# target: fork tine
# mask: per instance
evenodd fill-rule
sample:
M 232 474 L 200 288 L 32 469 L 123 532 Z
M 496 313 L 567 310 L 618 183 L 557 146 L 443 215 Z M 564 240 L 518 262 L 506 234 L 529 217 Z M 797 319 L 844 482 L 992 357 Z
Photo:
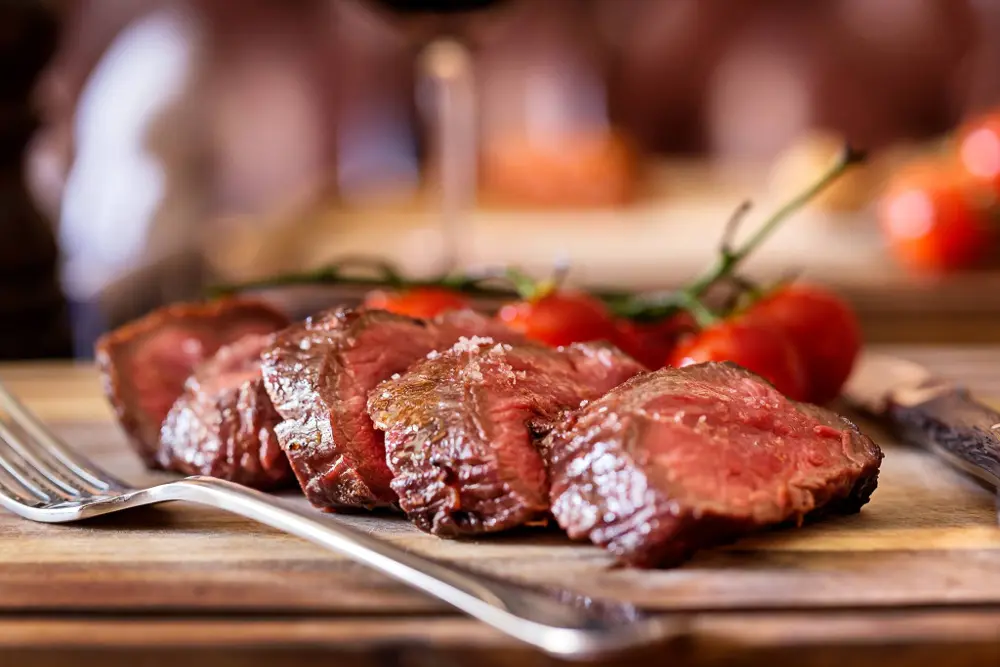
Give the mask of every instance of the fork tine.
M 104 493 L 110 491 L 128 490 L 128 485 L 114 477 L 83 457 L 69 449 L 58 439 L 0 383 L 0 408 L 36 443 L 36 449 L 43 451 L 50 457 L 61 464 L 69 475 L 79 479 L 80 485 L 94 493 Z
M 44 503 L 52 502 L 55 498 L 37 482 L 30 473 L 25 470 L 23 466 L 16 461 L 15 457 L 11 456 L 12 450 L 8 447 L 2 445 L 7 445 L 6 440 L 0 440 L 0 466 L 21 488 L 27 494 L 20 494 L 30 499 Z
M 9 474 L 3 466 L 0 466 L 0 505 L 2 505 L 12 512 L 20 513 L 20 509 L 26 506 L 31 507 L 36 507 L 45 503 L 39 497 L 34 495 L 17 482 L 15 478 Z
M 18 467 L 21 474 L 28 474 L 47 495 L 61 497 L 65 499 L 77 498 L 83 493 L 90 493 L 89 489 L 79 489 L 70 482 L 56 469 L 44 461 L 32 451 L 30 447 L 25 445 L 4 420 L 0 418 L 0 441 L 16 454 L 21 463 Z M 12 465 L 17 465 L 17 461 L 13 457 L 7 456 Z

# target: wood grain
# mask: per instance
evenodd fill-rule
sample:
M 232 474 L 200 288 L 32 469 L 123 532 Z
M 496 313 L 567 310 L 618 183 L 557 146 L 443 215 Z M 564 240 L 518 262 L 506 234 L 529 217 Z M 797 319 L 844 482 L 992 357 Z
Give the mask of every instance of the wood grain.
M 494 631 L 474 622 L 456 619 L 412 619 L 393 617 L 374 619 L 336 619 L 311 617 L 298 619 L 159 619 L 39 620 L 34 618 L 0 621 L 0 649 L 7 660 L 22 656 L 37 664 L 65 665 L 71 657 L 73 665 L 108 665 L 104 660 L 140 659 L 142 665 L 174 665 L 182 657 L 186 663 L 212 666 L 282 664 L 292 660 L 342 660 L 351 665 L 449 665 L 470 664 L 526 667 L 565 664 L 518 646 L 510 645 Z M 691 615 L 678 636 L 658 645 L 602 664 L 635 665 L 761 665 L 829 666 L 846 664 L 907 666 L 938 665 L 994 665 L 1000 654 L 997 642 L 1000 613 L 984 611 L 890 612 L 878 621 L 879 642 L 872 642 L 872 619 L 856 614 L 819 613 L 808 616 L 788 614 Z
M 925 646 L 911 656 L 917 665 L 922 656 L 991 656 L 1000 650 L 1000 542 L 993 494 L 952 472 L 924 453 L 891 442 L 872 425 L 863 425 L 887 450 L 878 489 L 862 513 L 794 529 L 770 531 L 700 555 L 681 569 L 647 572 L 616 568 L 599 548 L 571 542 L 554 529 L 527 530 L 495 538 L 456 542 L 429 537 L 394 515 L 333 516 L 415 551 L 504 576 L 565 587 L 591 595 L 623 598 L 683 620 L 684 640 L 661 650 L 684 664 L 720 664 L 755 656 L 787 664 L 820 664 L 804 646 L 822 646 L 847 659 L 884 655 L 876 647 Z M 72 525 L 54 526 L 31 523 L 0 513 L 0 644 L 5 655 L 52 659 L 76 649 L 102 658 L 132 656 L 143 647 L 167 647 L 222 664 L 261 664 L 264 656 L 352 655 L 371 664 L 419 664 L 431 654 L 448 661 L 470 656 L 494 656 L 498 664 L 550 664 L 544 659 L 451 612 L 441 604 L 315 546 L 221 512 L 177 503 Z M 112 423 L 93 370 L 85 365 L 35 364 L 0 367 L 0 379 L 70 442 L 126 480 L 144 483 L 170 478 L 143 470 Z M 896 351 L 964 380 L 975 390 L 1000 396 L 1000 381 L 990 370 L 1000 367 L 1000 348 L 945 349 L 903 348 Z M 388 644 L 392 658 L 377 657 Z M 247 642 L 267 650 L 246 651 Z M 42 640 L 45 631 L 59 641 Z

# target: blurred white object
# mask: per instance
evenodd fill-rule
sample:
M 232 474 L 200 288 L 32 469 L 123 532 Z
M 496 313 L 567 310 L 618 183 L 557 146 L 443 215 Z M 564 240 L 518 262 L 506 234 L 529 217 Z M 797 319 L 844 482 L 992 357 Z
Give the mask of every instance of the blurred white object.
M 167 241 L 151 249 L 148 244 L 167 185 L 164 167 L 146 145 L 152 124 L 178 98 L 190 78 L 198 31 L 192 17 L 177 7 L 152 11 L 126 28 L 111 45 L 85 85 L 77 107 L 74 123 L 76 156 L 65 187 L 58 235 L 63 254 L 62 283 L 69 299 L 85 302 L 96 300 L 111 283 L 151 260 L 150 255 L 165 256 L 180 252 L 195 241 L 192 219 L 171 218 L 169 233 L 158 235 Z

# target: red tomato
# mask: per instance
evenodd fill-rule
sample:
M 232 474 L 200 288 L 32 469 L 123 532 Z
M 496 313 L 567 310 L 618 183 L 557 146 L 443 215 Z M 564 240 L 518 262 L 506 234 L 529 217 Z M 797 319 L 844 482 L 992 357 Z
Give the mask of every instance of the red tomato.
M 959 134 L 958 143 L 958 158 L 965 171 L 974 178 L 991 184 L 995 191 L 1000 193 L 1000 113 L 994 113 L 974 119 L 963 127 Z
M 994 196 L 966 175 L 942 166 L 918 167 L 899 172 L 880 201 L 879 216 L 883 234 L 897 257 L 909 267 L 924 271 L 944 272 L 971 267 L 981 263 L 992 252 L 995 234 L 987 215 L 987 208 Z
M 616 323 L 601 300 L 582 292 L 559 290 L 533 300 L 522 301 L 504 305 L 498 313 L 499 319 L 512 329 L 531 339 L 554 347 L 573 343 L 600 340 L 615 342 L 617 335 Z
M 762 321 L 781 329 L 797 350 L 805 369 L 807 383 L 806 400 L 820 405 L 836 398 L 849 375 L 862 345 L 862 336 L 857 317 L 848 304 L 832 292 L 817 286 L 795 284 L 783 288 L 769 295 L 752 306 L 749 315 L 755 321 Z
M 671 359 L 671 366 L 681 367 L 696 363 L 715 361 L 731 361 L 767 379 L 782 393 L 795 400 L 804 400 L 806 393 L 806 376 L 802 361 L 795 347 L 780 329 L 745 317 L 740 317 L 720 322 L 683 341 L 674 352 Z
M 615 342 L 618 347 L 650 369 L 662 368 L 667 362 L 678 341 L 684 334 L 695 330 L 694 322 L 687 313 L 682 313 L 658 322 L 636 322 L 629 320 L 621 320 L 617 323 L 618 335 Z
M 371 309 L 378 309 L 417 318 L 430 318 L 447 311 L 464 309 L 470 305 L 468 299 L 460 293 L 450 289 L 433 287 L 419 287 L 400 291 L 392 291 L 374 290 L 368 293 L 364 301 L 364 307 Z

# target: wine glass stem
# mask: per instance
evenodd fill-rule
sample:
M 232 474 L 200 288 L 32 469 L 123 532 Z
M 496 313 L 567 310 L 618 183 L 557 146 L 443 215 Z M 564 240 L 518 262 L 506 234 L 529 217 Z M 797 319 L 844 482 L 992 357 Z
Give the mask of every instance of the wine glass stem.
M 477 186 L 477 148 L 476 107 L 472 58 L 465 45 L 448 38 L 440 38 L 429 44 L 425 49 L 420 60 L 420 77 L 427 85 L 430 95 L 433 132 L 440 182 L 440 219 L 442 243 L 442 270 L 449 273 L 458 268 L 463 258 L 468 258 L 469 223 L 468 214 L 474 205 Z

